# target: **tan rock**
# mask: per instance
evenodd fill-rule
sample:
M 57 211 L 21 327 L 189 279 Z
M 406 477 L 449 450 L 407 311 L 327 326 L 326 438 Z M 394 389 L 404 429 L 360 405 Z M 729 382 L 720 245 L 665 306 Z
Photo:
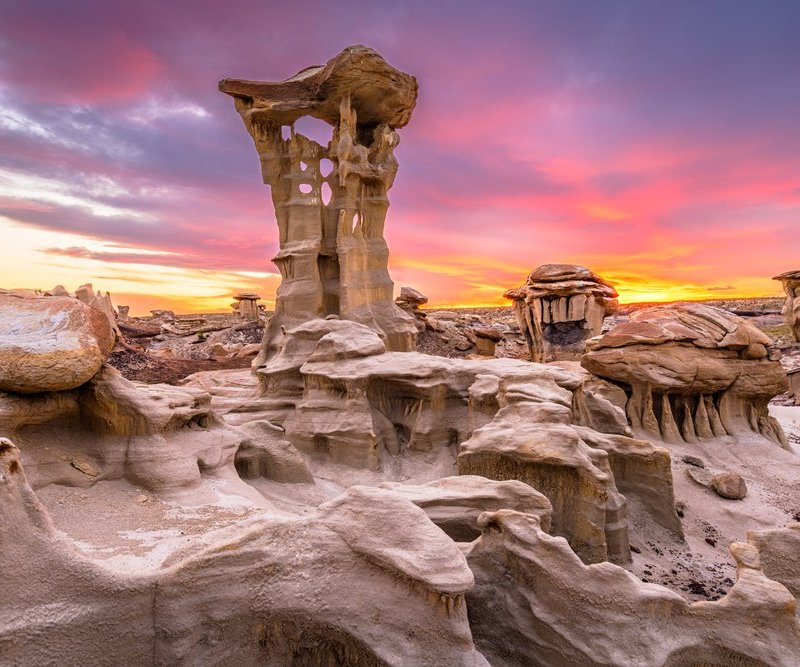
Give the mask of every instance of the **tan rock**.
M 400 292 L 400 294 L 395 301 L 399 305 L 404 306 L 408 306 L 412 308 L 417 308 L 422 305 L 428 303 L 428 297 L 412 287 L 402 286 Z
M 116 312 L 112 302 L 110 293 L 103 294 L 98 290 L 96 294 L 91 283 L 88 283 L 81 286 L 76 290 L 75 297 L 87 305 L 103 313 L 107 318 L 111 327 L 117 336 L 121 337 L 121 333 L 117 325 L 116 318 Z M 55 289 L 62 286 L 57 286 Z
M 249 436 L 240 444 L 235 457 L 235 465 L 238 473 L 244 479 L 251 479 L 262 477 L 284 483 L 314 483 L 313 478 L 301 455 L 284 437 L 283 431 L 265 420 L 256 420 L 243 425 L 240 430 Z
M 254 356 L 258 354 L 261 348 L 261 343 L 250 343 L 242 346 L 234 355 L 237 358 L 245 357 L 250 356 Z
M 266 367 L 281 351 L 286 331 L 315 318 L 323 318 L 331 314 L 366 325 L 377 332 L 390 350 L 413 350 L 417 331 L 416 319 L 393 302 L 393 284 L 388 272 L 388 249 L 383 235 L 389 194 L 398 166 L 394 153 L 400 139 L 395 129 L 407 124 L 416 100 L 417 80 L 389 66 L 376 52 L 361 45 L 347 48 L 323 67 L 308 68 L 285 82 L 271 83 L 227 79 L 219 83 L 221 92 L 231 95 L 261 158 L 263 180 L 270 186 L 279 230 L 280 250 L 273 260 L 281 271 L 282 281 L 277 291 L 275 313 L 267 326 L 261 353 L 254 362 L 254 367 Z M 332 141 L 324 147 L 294 131 L 293 122 L 308 114 L 332 124 Z M 323 175 L 322 160 L 329 160 L 333 166 L 331 173 Z M 282 126 L 291 125 L 290 139 L 282 139 Z M 328 201 L 322 192 L 325 187 L 332 193 Z
M 667 442 L 689 442 L 751 431 L 789 447 L 779 423 L 769 415 L 768 404 L 772 397 L 787 390 L 786 377 L 779 362 L 771 358 L 767 346 L 772 343 L 765 334 L 739 317 L 718 309 L 698 304 L 676 304 L 636 311 L 629 322 L 618 325 L 601 337 L 590 342 L 581 363 L 590 372 L 626 387 L 628 395 L 626 410 L 632 429 L 644 437 L 662 439 Z
M 782 313 L 793 337 L 795 341 L 800 342 L 800 270 L 796 270 L 786 272 L 772 278 L 781 282 L 786 294 L 786 301 L 783 308 Z
M 258 294 L 246 292 L 241 292 L 233 295 L 235 301 L 234 308 L 240 317 L 249 321 L 258 321 L 260 314 L 258 301 L 262 298 Z
M 454 477 L 447 477 L 421 485 L 411 485 L 393 482 L 384 483 L 380 486 L 403 496 L 424 510 L 430 519 L 455 541 L 470 542 L 481 534 L 477 518 L 485 511 L 494 511 L 505 508 L 536 515 L 539 519 L 543 530 L 548 531 L 550 527 L 552 506 L 547 497 L 526 484 L 515 480 L 495 481 L 479 476 L 462 475 Z
M 98 372 L 111 351 L 115 338 L 107 318 L 100 312 L 68 297 L 32 298 L 18 298 L 0 295 L 0 391 L 31 393 L 72 389 L 82 385 Z
M 784 527 L 758 531 L 748 531 L 747 538 L 748 542 L 756 546 L 760 553 L 760 559 L 766 575 L 786 586 L 800 602 L 800 522 L 796 521 Z
M 546 264 L 535 269 L 529 274 L 526 284 L 518 288 L 507 291 L 504 296 L 512 301 L 521 329 L 526 334 L 531 361 L 577 360 L 583 352 L 586 340 L 601 333 L 604 318 L 617 310 L 617 293 L 612 285 L 585 267 L 565 264 Z
M 8 581 L 25 581 L 26 585 L 0 587 L 0 653 L 7 664 L 206 664 L 386 664 L 487 666 L 472 642 L 464 596 L 474 579 L 459 548 L 413 504 L 389 491 L 356 487 L 304 517 L 259 515 L 224 528 L 210 528 L 174 551 L 168 563 L 143 572 L 92 563 L 63 533 L 57 532 L 47 512 L 27 482 L 19 451 L 8 440 L 0 440 L 0 556 Z
M 800 659 L 800 627 L 794 598 L 784 585 L 769 578 L 759 566 L 758 552 L 750 545 L 731 544 L 731 552 L 737 562 L 736 583 L 720 601 L 689 603 L 679 595 L 661 586 L 640 581 L 631 573 L 611 563 L 584 565 L 572 552 L 563 539 L 545 534 L 538 526 L 536 517 L 507 510 L 482 515 L 480 520 L 484 533 L 465 552 L 477 586 L 466 595 L 476 645 L 492 664 L 528 664 L 534 654 L 538 663 L 548 665 L 667 665 L 690 664 L 795 665 Z M 503 623 L 489 622 L 499 616 Z
M 713 490 L 719 495 L 725 498 L 732 499 L 743 499 L 747 494 L 747 487 L 745 482 L 739 474 L 731 471 L 724 471 L 713 476 L 711 483 Z

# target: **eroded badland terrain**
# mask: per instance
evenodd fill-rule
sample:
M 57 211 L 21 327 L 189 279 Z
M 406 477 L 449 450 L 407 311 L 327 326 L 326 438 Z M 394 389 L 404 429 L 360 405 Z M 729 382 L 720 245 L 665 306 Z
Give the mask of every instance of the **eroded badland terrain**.
M 0 664 L 648 665 L 798 665 L 800 647 L 800 347 L 800 270 L 778 274 L 786 298 L 620 306 L 616 287 L 586 267 L 555 263 L 536 267 L 506 292 L 507 308 L 440 309 L 415 288 L 403 287 L 395 299 L 384 232 L 401 128 L 412 119 L 418 81 L 358 45 L 279 83 L 226 79 L 219 83 L 251 136 L 275 207 L 280 247 L 274 260 L 282 275 L 274 312 L 262 308 L 259 294 L 237 293 L 231 313 L 184 316 L 161 310 L 138 318 L 93 289 L 0 290 L 0 548 L 6 585 L 0 588 Z M 332 139 L 324 146 L 294 131 L 295 120 L 308 115 L 328 122 Z

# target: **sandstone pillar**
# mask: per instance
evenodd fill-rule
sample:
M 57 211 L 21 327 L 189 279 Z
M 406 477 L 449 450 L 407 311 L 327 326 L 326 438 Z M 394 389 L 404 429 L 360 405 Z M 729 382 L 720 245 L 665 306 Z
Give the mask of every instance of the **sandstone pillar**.
M 347 48 L 324 66 L 313 66 L 282 82 L 273 83 L 226 79 L 219 83 L 220 90 L 234 98 L 235 106 L 254 141 L 260 160 L 264 183 L 270 186 L 279 232 L 279 251 L 273 259 L 283 276 L 276 295 L 275 313 L 266 330 L 261 351 L 253 367 L 263 367 L 282 350 L 287 330 L 313 319 L 334 316 L 367 325 L 381 336 L 389 350 L 408 351 L 415 348 L 416 327 L 412 317 L 393 304 L 393 284 L 388 272 L 388 248 L 383 235 L 389 193 L 398 167 L 393 151 L 400 141 L 396 129 L 407 124 L 416 101 L 417 79 L 388 65 L 378 53 L 361 45 Z M 326 121 L 332 128 L 332 138 L 325 147 L 295 131 L 294 122 L 305 115 Z

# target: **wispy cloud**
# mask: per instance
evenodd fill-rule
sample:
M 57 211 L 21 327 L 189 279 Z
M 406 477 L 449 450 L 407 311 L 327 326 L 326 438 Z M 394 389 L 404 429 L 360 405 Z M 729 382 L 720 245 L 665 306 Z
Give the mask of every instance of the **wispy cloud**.
M 9 249 L 0 250 L 0 284 L 70 271 L 105 276 L 127 294 L 138 294 L 134 279 L 155 298 L 215 298 L 235 284 L 272 291 L 277 282 L 270 260 L 277 248 L 277 232 L 268 189 L 261 183 L 258 157 L 228 98 L 216 92 L 216 81 L 226 76 L 278 80 L 336 53 L 350 41 L 377 47 L 391 63 L 418 76 L 421 95 L 410 125 L 401 131 L 400 166 L 386 228 L 395 282 L 418 286 L 436 303 L 501 303 L 503 289 L 519 284 L 531 267 L 552 261 L 586 264 L 616 281 L 625 300 L 777 292 L 769 276 L 795 266 L 800 253 L 800 133 L 800 82 L 792 65 L 800 60 L 800 6 L 784 3 L 768 11 L 751 3 L 732 3 L 721 22 L 716 8 L 706 3 L 507 3 L 502 7 L 464 0 L 455 13 L 449 3 L 312 3 L 302 6 L 246 1 L 235 4 L 202 0 L 146 6 L 90 0 L 79 3 L 19 3 L 4 13 L 0 34 L 0 225 Z

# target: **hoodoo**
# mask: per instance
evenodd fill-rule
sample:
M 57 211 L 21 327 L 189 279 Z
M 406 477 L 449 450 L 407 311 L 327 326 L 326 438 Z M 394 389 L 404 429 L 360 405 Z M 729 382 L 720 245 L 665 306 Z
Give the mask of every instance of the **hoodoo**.
M 398 168 L 394 152 L 400 140 L 396 130 L 408 124 L 417 98 L 417 79 L 390 66 L 377 52 L 362 46 L 351 46 L 322 66 L 308 67 L 285 81 L 274 83 L 224 79 L 218 89 L 234 98 L 235 106 L 254 141 L 260 160 L 264 183 L 270 186 L 279 232 L 280 250 L 273 260 L 281 271 L 282 281 L 277 291 L 275 313 L 264 336 L 262 351 L 253 364 L 257 367 L 267 366 L 285 346 L 285 331 L 313 319 L 334 316 L 366 325 L 381 335 L 390 351 L 413 350 L 417 329 L 413 318 L 393 303 L 393 283 L 388 272 L 388 250 L 383 231 L 389 202 L 388 195 Z M 312 116 L 332 125 L 332 138 L 325 147 L 295 131 L 294 123 L 303 116 Z M 288 138 L 283 138 L 284 128 L 288 128 Z

